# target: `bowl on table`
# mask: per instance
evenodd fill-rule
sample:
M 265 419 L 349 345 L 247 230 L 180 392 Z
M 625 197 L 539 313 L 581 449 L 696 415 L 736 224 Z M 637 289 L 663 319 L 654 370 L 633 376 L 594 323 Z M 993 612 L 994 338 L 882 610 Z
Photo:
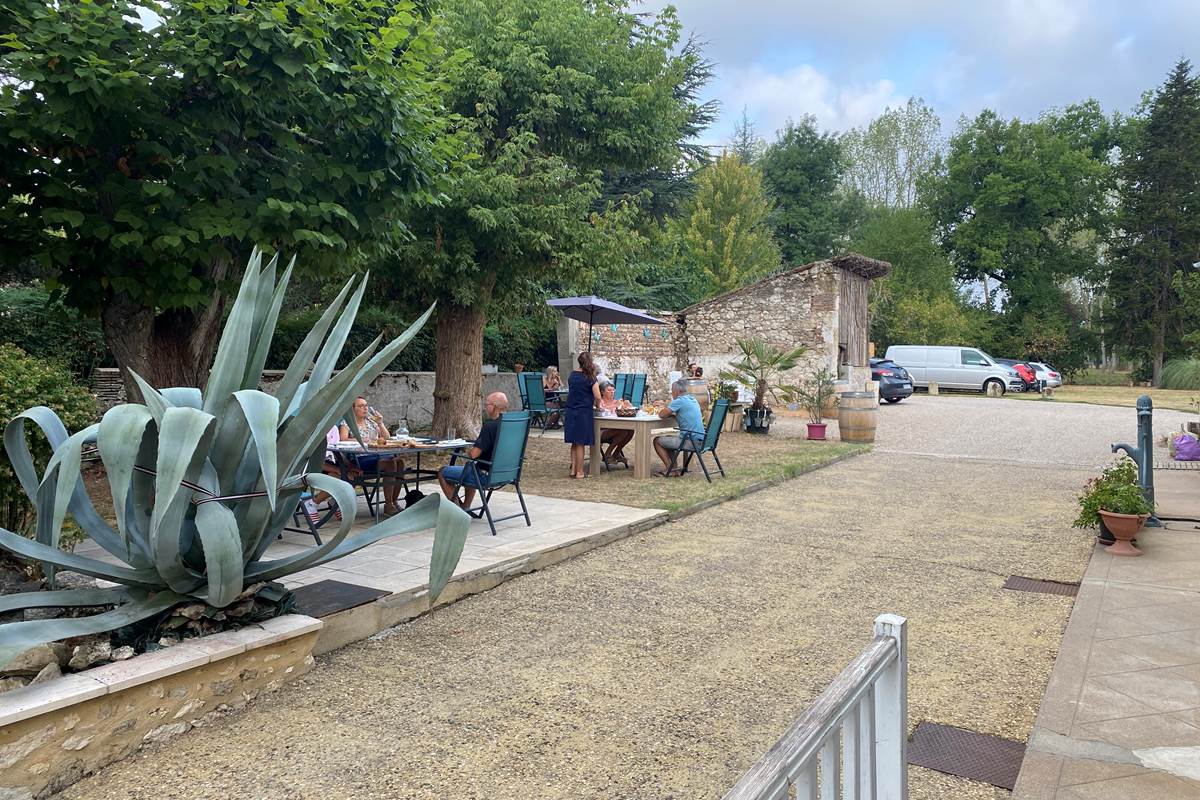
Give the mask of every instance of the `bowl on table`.
M 619 408 L 616 412 L 616 416 L 624 418 L 631 418 L 637 416 L 639 410 L 635 408 Z

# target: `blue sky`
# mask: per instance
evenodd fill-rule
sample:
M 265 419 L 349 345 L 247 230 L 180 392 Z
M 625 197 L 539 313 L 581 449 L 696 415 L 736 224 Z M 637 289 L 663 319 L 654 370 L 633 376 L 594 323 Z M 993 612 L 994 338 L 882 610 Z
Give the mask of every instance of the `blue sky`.
M 1145 90 L 1159 85 L 1178 56 L 1188 57 L 1200 67 L 1200 0 L 841 0 L 733 0 L 677 0 L 674 5 L 685 28 L 709 43 L 705 50 L 717 63 L 717 76 L 709 94 L 722 102 L 722 117 L 703 139 L 707 143 L 724 143 L 745 105 L 760 134 L 769 138 L 789 119 L 812 113 L 826 129 L 840 130 L 865 124 L 888 106 L 900 105 L 910 96 L 921 96 L 941 115 L 947 135 L 961 114 L 973 115 L 987 106 L 1008 117 L 1034 118 L 1045 109 L 1095 97 L 1108 112 L 1132 110 Z M 656 11 L 668 4 L 657 0 L 634 7 Z

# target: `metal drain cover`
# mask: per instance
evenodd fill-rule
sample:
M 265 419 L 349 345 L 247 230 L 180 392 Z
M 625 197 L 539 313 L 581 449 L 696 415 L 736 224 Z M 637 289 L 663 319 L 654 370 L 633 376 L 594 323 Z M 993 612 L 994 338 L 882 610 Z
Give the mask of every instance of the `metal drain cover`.
M 1004 583 L 1002 588 L 1021 591 L 1071 596 L 1077 595 L 1079 588 L 1079 583 L 1074 583 L 1037 579 L 1020 576 L 1010 576 Z
M 333 580 L 323 580 L 318 582 L 300 587 L 293 591 L 297 612 L 313 617 L 323 617 L 368 603 L 380 597 L 391 594 L 387 591 Z
M 914 765 L 1011 790 L 1015 785 L 1025 751 L 1025 744 L 952 726 L 921 722 L 916 728 L 908 747 L 908 762 Z

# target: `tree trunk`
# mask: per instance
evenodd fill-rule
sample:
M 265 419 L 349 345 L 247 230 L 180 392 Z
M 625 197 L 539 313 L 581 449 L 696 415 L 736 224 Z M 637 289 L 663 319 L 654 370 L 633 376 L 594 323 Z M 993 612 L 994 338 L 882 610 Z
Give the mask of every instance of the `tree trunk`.
M 446 302 L 439 305 L 436 324 L 436 372 L 434 396 L 433 436 L 445 436 L 448 428 L 453 427 L 458 435 L 472 439 L 479 432 L 482 416 L 482 344 L 486 315 L 484 302 L 480 301 L 475 306 L 465 307 Z
M 982 279 L 982 286 L 984 306 L 986 309 L 991 310 L 991 305 L 988 276 L 984 275 Z
M 122 293 L 114 293 L 105 306 L 101 321 L 106 341 L 122 371 L 128 399 L 135 400 L 141 396 L 128 371 L 133 370 L 155 388 L 182 386 L 204 387 L 215 354 L 227 300 L 220 291 L 214 291 L 208 304 L 197 309 L 175 308 L 160 313 Z M 211 278 L 218 281 L 224 278 L 228 264 L 219 262 L 212 267 Z
M 1154 334 L 1153 349 L 1152 353 L 1153 357 L 1152 385 L 1157 388 L 1161 386 L 1162 371 L 1165 347 L 1165 322 L 1159 322 Z

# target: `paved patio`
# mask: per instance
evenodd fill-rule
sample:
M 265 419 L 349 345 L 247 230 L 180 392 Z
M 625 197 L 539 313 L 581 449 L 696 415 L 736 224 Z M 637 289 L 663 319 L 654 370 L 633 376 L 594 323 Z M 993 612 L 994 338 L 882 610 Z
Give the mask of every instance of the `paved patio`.
M 528 527 L 522 517 L 497 523 L 497 535 L 491 535 L 485 520 L 473 520 L 461 559 L 455 571 L 456 578 L 478 571 L 490 569 L 517 559 L 593 538 L 608 540 L 605 535 L 666 515 L 659 510 L 537 496 L 526 493 L 525 498 L 532 524 Z M 282 582 L 292 589 L 324 580 L 334 580 L 388 591 L 394 594 L 423 588 L 427 584 L 429 560 L 433 544 L 433 534 L 431 530 L 386 539 L 326 565 L 299 572 Z M 267 557 L 283 557 L 314 547 L 311 535 L 290 532 L 268 548 Z M 500 518 L 520 511 L 516 494 L 498 491 L 492 498 L 493 515 Z M 77 553 L 115 563 L 115 559 L 89 539 L 76 548 Z M 374 524 L 361 499 L 356 529 L 362 529 Z M 322 529 L 332 536 L 334 525 L 328 524 Z
M 1158 800 L 1200 798 L 1200 533 L 1195 522 L 1171 522 L 1165 529 L 1145 530 L 1138 536 L 1145 555 L 1139 558 L 1116 558 L 1097 550 L 1088 568 L 1028 744 L 1022 771 L 1013 796 L 1019 800 L 1083 800 L 1087 798 L 1154 798 Z M 1190 475 L 1200 488 L 1200 475 Z

